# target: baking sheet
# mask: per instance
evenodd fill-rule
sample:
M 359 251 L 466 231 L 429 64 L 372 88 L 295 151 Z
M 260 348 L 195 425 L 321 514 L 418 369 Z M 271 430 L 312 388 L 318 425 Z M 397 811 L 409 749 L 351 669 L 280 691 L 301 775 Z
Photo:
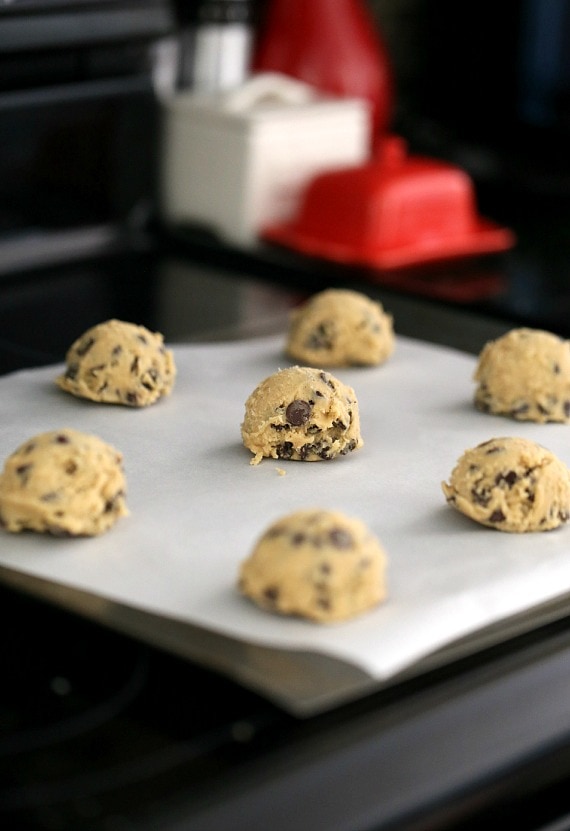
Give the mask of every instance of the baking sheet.
M 182 651 L 187 638 L 188 654 L 248 682 L 247 661 L 258 665 L 250 683 L 273 696 L 280 697 L 280 678 L 295 657 L 310 675 L 313 656 L 321 657 L 328 679 L 320 699 L 318 681 L 314 689 L 315 701 L 350 695 L 397 676 L 460 640 L 560 599 L 570 591 L 570 526 L 542 534 L 512 535 L 481 527 L 447 507 L 440 487 L 464 449 L 494 436 L 521 435 L 540 442 L 570 463 L 569 426 L 523 424 L 477 412 L 472 405 L 474 357 L 399 336 L 394 356 L 382 367 L 333 370 L 333 374 L 356 389 L 365 447 L 343 458 L 315 463 L 264 460 L 258 467 L 249 465 L 251 455 L 241 444 L 239 429 L 247 396 L 262 379 L 288 363 L 282 352 L 282 335 L 242 342 L 173 347 L 179 376 L 172 396 L 145 410 L 91 404 L 62 393 L 53 383 L 61 365 L 19 372 L 0 379 L 0 456 L 5 457 L 34 433 L 68 426 L 96 434 L 124 452 L 130 514 L 101 538 L 64 540 L 36 534 L 0 534 L 0 574 L 3 579 L 138 635 Z M 239 564 L 271 521 L 304 505 L 331 508 L 362 518 L 381 540 L 389 556 L 388 602 L 352 621 L 325 626 L 267 614 L 240 596 L 235 587 Z M 287 679 L 281 691 L 287 699 Z

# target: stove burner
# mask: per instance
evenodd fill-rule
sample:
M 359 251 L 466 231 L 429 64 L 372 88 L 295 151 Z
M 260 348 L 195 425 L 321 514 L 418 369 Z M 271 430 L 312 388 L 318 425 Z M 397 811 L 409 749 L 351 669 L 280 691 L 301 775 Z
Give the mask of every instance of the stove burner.
M 148 815 L 150 805 L 156 809 L 183 792 L 185 798 L 201 800 L 208 782 L 254 750 L 257 740 L 287 717 L 254 695 L 221 678 L 90 623 L 0 588 L 0 605 L 3 631 L 12 633 L 0 650 L 4 669 L 0 700 L 0 826 L 20 830 L 70 831 L 124 828 Z

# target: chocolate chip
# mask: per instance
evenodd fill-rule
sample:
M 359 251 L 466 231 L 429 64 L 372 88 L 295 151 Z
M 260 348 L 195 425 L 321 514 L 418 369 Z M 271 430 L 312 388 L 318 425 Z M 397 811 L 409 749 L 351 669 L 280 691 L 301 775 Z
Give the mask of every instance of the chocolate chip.
M 127 403 L 134 406 L 138 405 L 138 396 L 136 392 L 127 392 L 125 397 Z
M 272 603 L 276 603 L 279 597 L 279 591 L 278 587 L 274 586 L 269 586 L 265 588 L 263 595 L 265 599 Z
M 497 475 L 495 480 L 495 484 L 500 485 L 503 481 L 511 488 L 518 479 L 516 472 L 512 470 L 505 474 L 502 473 Z
M 334 528 L 329 533 L 329 538 L 331 543 L 335 548 L 342 549 L 347 549 L 352 547 L 353 543 L 352 535 L 346 530 L 341 528 Z
M 42 502 L 47 502 L 47 503 L 55 501 L 58 499 L 58 495 L 57 491 L 52 491 L 42 494 L 40 498 Z
M 81 357 L 87 354 L 92 347 L 95 343 L 95 338 L 90 337 L 78 345 L 76 349 L 76 354 Z
M 141 383 L 144 388 L 152 392 L 156 387 L 159 377 L 159 372 L 154 368 L 149 368 L 146 372 L 141 379 Z
M 311 413 L 311 406 L 306 400 L 296 399 L 288 405 L 285 414 L 288 422 L 294 426 L 301 426 L 307 422 Z
M 292 536 L 291 541 L 292 545 L 295 546 L 300 546 L 306 539 L 306 535 L 301 532 L 297 532 Z
M 334 344 L 333 333 L 330 323 L 324 322 L 318 325 L 305 341 L 305 347 L 311 349 L 319 350 L 320 349 L 331 350 Z
M 70 443 L 70 438 L 64 434 L 59 434 L 54 439 L 55 443 L 63 444 L 67 444 Z
M 335 392 L 336 388 L 329 375 L 323 371 L 322 370 L 319 374 L 320 379 L 326 384 Z
M 133 374 L 137 374 L 139 369 L 139 357 L 135 356 L 130 366 L 130 373 Z
M 104 513 L 111 513 L 116 510 L 117 504 L 121 499 L 124 495 L 124 491 L 120 491 L 115 494 L 113 498 L 109 499 L 105 504 Z
M 490 495 L 488 489 L 484 488 L 481 489 L 473 488 L 471 492 L 471 496 L 474 503 L 483 507 L 487 506 L 490 501 Z
M 29 479 L 29 475 L 33 466 L 30 462 L 29 464 L 25 464 L 19 465 L 16 469 L 16 474 L 20 477 L 22 485 L 25 486 Z
M 69 380 L 75 380 L 79 372 L 79 368 L 78 364 L 74 363 L 68 366 L 65 373 L 65 377 Z
M 306 444 L 301 447 L 299 451 L 299 455 L 301 460 L 306 460 L 310 453 L 316 453 L 316 449 L 317 445 L 313 444 Z
M 506 518 L 503 512 L 499 509 L 496 509 L 489 517 L 489 521 L 494 523 L 498 523 L 503 522 Z
M 47 532 L 54 536 L 62 538 L 68 538 L 74 536 L 70 531 L 60 526 L 54 524 L 50 525 L 46 528 Z
M 277 458 L 284 459 L 284 460 L 291 459 L 293 454 L 293 444 L 290 442 L 284 442 L 276 447 Z
M 350 452 L 356 449 L 357 445 L 357 440 L 353 439 L 340 451 L 340 455 L 346 455 Z
M 72 475 L 76 473 L 78 468 L 77 464 L 72 460 L 70 460 L 66 463 L 65 467 L 65 471 L 68 475 Z

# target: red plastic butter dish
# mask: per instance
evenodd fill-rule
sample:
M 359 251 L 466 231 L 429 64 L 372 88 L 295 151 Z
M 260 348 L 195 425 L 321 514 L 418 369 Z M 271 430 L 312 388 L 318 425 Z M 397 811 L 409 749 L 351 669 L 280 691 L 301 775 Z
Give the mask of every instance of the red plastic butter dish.
M 263 229 L 262 238 L 309 255 L 339 262 L 369 266 L 387 270 L 451 259 L 504 251 L 513 247 L 517 239 L 512 231 L 478 215 L 473 182 L 465 171 L 446 162 L 402 153 L 401 146 L 395 143 L 377 159 L 364 165 L 321 173 L 310 181 L 301 195 L 296 216 L 289 220 Z

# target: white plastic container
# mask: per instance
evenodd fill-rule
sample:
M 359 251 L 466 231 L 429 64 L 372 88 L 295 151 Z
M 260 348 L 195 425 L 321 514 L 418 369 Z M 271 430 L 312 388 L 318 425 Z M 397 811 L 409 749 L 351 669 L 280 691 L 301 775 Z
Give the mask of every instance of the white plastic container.
M 266 225 L 287 219 L 294 214 L 302 188 L 314 175 L 328 169 L 360 163 L 369 158 L 371 138 L 371 115 L 368 102 L 355 99 L 325 98 L 311 87 L 281 74 L 264 73 L 253 77 L 244 84 L 228 92 L 208 95 L 187 92 L 173 95 L 162 102 L 164 119 L 161 167 L 161 214 L 167 222 L 176 224 L 193 223 L 207 226 L 231 242 L 248 244 L 257 239 L 259 231 Z

